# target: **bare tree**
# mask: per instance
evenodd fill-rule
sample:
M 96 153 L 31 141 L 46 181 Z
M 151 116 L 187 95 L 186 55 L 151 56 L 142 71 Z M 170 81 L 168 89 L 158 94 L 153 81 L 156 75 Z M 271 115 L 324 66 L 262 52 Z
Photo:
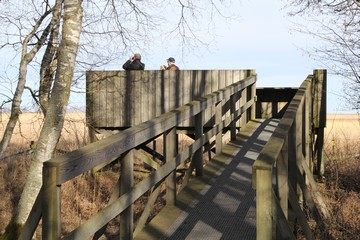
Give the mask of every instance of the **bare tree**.
M 49 31 L 52 26 L 49 25 L 43 30 L 40 37 L 37 36 L 39 29 L 43 22 L 46 18 L 51 12 L 50 10 L 46 10 L 43 14 L 35 23 L 31 32 L 25 37 L 21 43 L 22 49 L 21 54 L 21 58 L 19 66 L 19 70 L 18 81 L 15 93 L 12 99 L 11 115 L 6 127 L 2 140 L 0 143 L 0 159 L 3 154 L 5 150 L 11 139 L 12 134 L 19 117 L 20 113 L 20 107 L 22 95 L 25 88 L 26 80 L 28 65 L 34 58 L 46 40 Z M 30 44 L 35 39 L 33 38 L 37 39 L 35 43 Z M 31 45 L 32 47 L 29 52 L 28 49 Z
M 307 51 L 311 57 L 324 64 L 329 69 L 330 73 L 343 77 L 347 80 L 344 89 L 344 94 L 343 96 L 353 109 L 360 110 L 360 35 L 359 31 L 360 23 L 360 2 L 356 0 L 328 0 L 324 1 L 314 0 L 293 0 L 287 4 L 291 10 L 290 15 L 295 16 L 299 16 L 308 20 L 314 28 L 307 25 L 297 25 L 296 29 L 301 32 L 313 36 L 319 40 L 319 46 L 316 46 L 312 49 Z
M 20 65 L 17 93 L 14 95 L 12 111 L 15 116 L 12 123 L 16 123 L 20 110 L 21 96 L 26 83 L 27 68 L 32 60 L 39 51 L 40 47 L 46 45 L 46 49 L 43 53 L 39 70 L 40 74 L 39 99 L 40 107 L 46 115 L 44 123 L 32 157 L 32 161 L 27 180 L 17 209 L 4 237 L 6 239 L 15 239 L 18 232 L 25 222 L 40 190 L 42 182 L 42 163 L 52 158 L 54 152 L 61 133 L 72 84 L 76 82 L 76 70 L 82 74 L 82 70 L 107 63 L 122 56 L 121 53 L 128 49 L 141 48 L 152 41 L 154 35 L 158 36 L 159 26 L 162 22 L 168 24 L 159 14 L 159 8 L 166 10 L 176 7 L 180 10 L 177 15 L 178 19 L 173 26 L 167 33 L 168 37 L 176 35 L 181 37 L 183 44 L 197 43 L 206 44 L 198 38 L 196 28 L 198 18 L 201 11 L 211 12 L 206 15 L 212 19 L 212 14 L 220 13 L 219 7 L 215 1 L 180 0 L 176 1 L 168 0 L 142 1 L 134 2 L 130 0 L 116 1 L 88 1 L 83 3 L 79 0 L 56 0 L 54 6 L 50 6 L 48 0 L 29 0 L 39 18 L 35 25 L 43 26 L 43 29 L 32 27 L 33 31 L 28 35 L 30 40 L 23 39 L 23 61 Z M 9 15 L 0 19 L 4 21 L 11 19 L 17 23 L 16 27 L 20 30 L 20 39 L 22 39 L 23 24 L 21 18 L 14 19 Z M 8 41 L 2 46 L 17 45 Z M 34 46 L 33 50 L 27 53 L 29 46 Z M 43 19 L 47 19 L 47 24 L 43 24 Z M 82 43 L 79 39 L 82 32 Z M 59 46 L 58 39 L 62 39 Z M 12 136 L 9 129 L 9 138 Z M 219 0 L 219 4 L 225 1 Z

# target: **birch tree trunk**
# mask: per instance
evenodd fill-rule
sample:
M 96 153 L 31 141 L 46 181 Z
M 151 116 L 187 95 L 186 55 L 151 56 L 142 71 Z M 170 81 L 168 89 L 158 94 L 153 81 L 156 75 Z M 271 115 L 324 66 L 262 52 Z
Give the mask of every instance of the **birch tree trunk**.
M 25 186 L 16 212 L 12 221 L 16 226 L 21 228 L 25 222 L 29 214 L 42 185 L 42 168 L 43 162 L 52 158 L 56 146 L 60 137 L 70 93 L 71 82 L 73 78 L 75 62 L 77 54 L 82 26 L 82 0 L 64 0 L 64 17 L 62 32 L 62 37 L 58 53 L 58 61 L 53 90 L 50 98 L 47 112 L 43 126 L 40 133 L 39 139 L 32 157 L 32 161 Z
M 50 24 L 43 32 L 40 38 L 36 36 L 38 30 L 43 21 L 51 11 L 46 11 L 40 18 L 36 23 L 33 28 L 31 32 L 27 35 L 22 43 L 22 47 L 21 58 L 19 67 L 19 71 L 18 82 L 12 102 L 10 118 L 5 129 L 3 137 L 0 143 L 0 158 L 2 156 L 10 141 L 21 111 L 20 108 L 21 100 L 24 90 L 26 82 L 27 70 L 28 64 L 33 60 L 35 56 L 43 45 L 46 39 L 51 28 Z M 39 39 L 31 50 L 32 51 L 27 52 L 30 41 L 35 37 Z

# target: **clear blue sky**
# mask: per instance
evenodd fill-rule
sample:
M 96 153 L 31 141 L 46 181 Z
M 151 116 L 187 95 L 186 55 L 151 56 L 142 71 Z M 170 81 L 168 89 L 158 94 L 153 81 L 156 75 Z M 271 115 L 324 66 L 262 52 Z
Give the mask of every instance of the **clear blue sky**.
M 236 9 L 239 13 L 240 19 L 236 21 L 228 22 L 224 19 L 216 19 L 215 32 L 217 36 L 208 49 L 202 48 L 197 48 L 190 52 L 183 53 L 176 45 L 176 41 L 171 41 L 165 46 L 157 46 L 153 51 L 149 50 L 143 54 L 143 60 L 146 64 L 146 69 L 158 69 L 161 64 L 165 64 L 165 59 L 171 56 L 177 60 L 177 64 L 183 69 L 256 69 L 258 76 L 257 86 L 262 87 L 298 87 L 309 73 L 311 75 L 314 69 L 323 67 L 309 58 L 301 48 L 310 48 L 314 41 L 309 35 L 307 36 L 290 30 L 294 25 L 290 22 L 296 20 L 287 16 L 286 11 L 281 9 L 284 5 L 282 1 L 277 0 L 271 1 L 251 0 L 253 1 L 233 1 L 233 5 L 232 10 Z M 327 109 L 328 113 L 356 113 L 350 109 L 346 109 L 341 104 L 341 100 L 338 96 L 342 94 L 342 79 L 328 74 L 328 88 Z
M 312 74 L 314 68 L 324 68 L 306 56 L 300 48 L 309 48 L 314 42 L 313 38 L 291 31 L 292 22 L 296 20 L 288 17 L 286 11 L 281 9 L 286 1 L 276 0 L 269 1 L 257 0 L 233 0 L 229 12 L 235 13 L 240 16 L 237 20 L 229 21 L 223 18 L 214 19 L 213 34 L 207 34 L 206 28 L 209 26 L 205 20 L 199 22 L 198 30 L 203 30 L 202 36 L 205 41 L 211 43 L 208 47 L 200 46 L 189 51 L 183 51 L 179 46 L 177 39 L 167 39 L 163 42 L 157 38 L 153 39 L 151 46 L 144 46 L 144 49 L 139 50 L 142 54 L 147 70 L 159 69 L 159 66 L 165 64 L 168 57 L 174 57 L 178 66 L 182 69 L 256 69 L 258 76 L 257 87 L 298 87 L 308 74 Z M 327 109 L 328 113 L 356 113 L 340 104 L 343 100 L 339 97 L 342 93 L 342 79 L 328 74 L 328 88 Z M 75 107 L 85 106 L 85 94 L 77 94 L 71 93 L 70 104 Z M 5 75 L 7 69 L 8 60 L 6 56 L 0 60 L 0 73 Z M 121 70 L 122 62 L 108 65 L 97 70 Z M 169 11 L 167 18 L 176 21 L 175 12 Z M 24 102 L 30 102 L 30 96 L 26 90 Z M 16 78 L 14 78 L 13 86 L 5 91 L 14 91 Z M 37 80 L 37 71 L 34 76 L 29 76 L 29 79 Z M 123 61 L 127 60 L 131 53 L 130 51 L 127 56 L 123 56 Z M 166 28 L 166 26 L 159 26 L 159 28 Z

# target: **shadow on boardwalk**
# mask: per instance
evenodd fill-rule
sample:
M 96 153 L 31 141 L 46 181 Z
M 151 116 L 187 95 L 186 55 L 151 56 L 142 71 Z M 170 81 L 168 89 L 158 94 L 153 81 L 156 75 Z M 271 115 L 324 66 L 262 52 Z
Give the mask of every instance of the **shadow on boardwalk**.
M 209 240 L 226 239 L 256 239 L 256 213 L 255 190 L 251 187 L 252 175 L 252 165 L 278 124 L 278 120 L 256 120 L 249 123 L 244 130 L 237 134 L 237 141 L 232 141 L 225 145 L 222 154 L 216 155 L 204 169 L 204 173 L 203 177 L 193 179 L 185 189 L 178 195 L 177 206 L 167 206 L 158 217 L 153 220 L 136 239 L 205 239 Z

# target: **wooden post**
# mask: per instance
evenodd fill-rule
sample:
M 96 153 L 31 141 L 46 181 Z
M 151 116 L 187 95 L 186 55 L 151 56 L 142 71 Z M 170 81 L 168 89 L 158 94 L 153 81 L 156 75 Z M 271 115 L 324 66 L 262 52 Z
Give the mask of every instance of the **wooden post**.
M 203 158 L 202 153 L 203 155 L 203 150 L 201 146 L 194 154 L 193 160 L 196 173 L 196 176 L 202 176 L 203 172 Z M 202 137 L 203 133 L 204 117 L 204 112 L 202 111 L 196 115 L 195 116 L 195 140 L 196 140 Z
M 173 161 L 173 169 L 172 173 L 170 173 L 166 180 L 166 203 L 170 205 L 175 205 L 176 203 L 176 191 L 177 193 L 176 186 L 176 163 L 174 160 L 175 155 L 176 157 L 177 149 L 177 144 L 176 146 L 177 141 L 176 128 L 172 128 L 172 129 L 165 133 L 164 136 L 164 146 L 165 160 L 166 162 Z
M 232 120 L 230 124 L 230 138 L 232 141 L 236 140 L 236 122 L 235 118 L 236 104 L 236 95 L 234 94 L 230 96 L 230 112 Z
M 297 109 L 295 122 L 296 134 L 296 139 L 295 137 L 296 145 L 296 166 L 300 171 L 303 176 L 304 172 L 302 166 L 302 161 L 304 157 L 305 142 L 306 138 L 304 135 L 305 127 L 305 123 L 303 122 L 307 120 L 304 119 L 304 101 L 303 101 L 299 104 L 299 108 Z M 296 182 L 296 188 L 293 188 L 297 195 L 299 202 L 302 202 L 303 198 L 302 197 L 302 193 L 297 180 Z M 295 175 L 292 176 L 296 176 L 296 173 Z
M 289 174 L 288 169 L 288 137 L 284 140 L 284 144 L 282 148 L 278 159 L 277 160 L 276 166 L 277 184 L 277 190 L 278 198 L 280 202 L 280 205 L 286 219 L 288 219 L 288 196 L 289 192 L 288 181 Z
M 288 136 L 288 162 L 289 166 L 288 167 L 289 171 L 288 175 L 292 177 L 289 178 L 289 184 L 292 189 L 296 189 L 297 184 L 296 179 L 297 168 L 296 163 L 296 121 L 294 121 L 290 129 Z M 288 213 L 288 221 L 291 229 L 294 230 L 296 219 L 296 214 L 294 210 L 291 206 L 289 206 Z
M 134 158 L 133 150 L 131 150 L 121 159 L 120 188 L 120 196 L 130 191 L 134 184 L 134 176 L 133 161 L 134 163 L 133 156 Z M 132 239 L 133 237 L 133 205 L 130 205 L 128 208 L 123 211 L 120 215 L 120 238 L 121 240 L 125 240 Z
M 42 229 L 42 239 L 47 240 L 56 239 L 60 239 L 61 233 L 61 192 L 60 185 L 57 184 L 57 167 L 49 167 L 43 166 L 43 183 L 44 191 L 42 205 L 42 212 L 43 216 L 42 221 L 43 226 Z
M 219 126 L 222 122 L 222 109 L 224 101 L 223 99 L 222 101 L 218 102 L 215 106 L 215 125 Z M 220 154 L 222 151 L 223 144 L 222 141 L 222 131 L 218 131 L 220 132 L 216 134 L 216 147 L 215 145 L 216 150 L 216 154 Z
M 265 240 L 269 240 L 273 239 L 274 220 L 272 214 L 273 207 L 272 184 L 272 174 L 271 170 L 265 169 L 256 169 L 256 229 L 257 239 Z
M 304 117 L 305 123 L 304 130 L 304 134 L 305 140 L 304 138 L 305 144 L 305 158 L 309 168 L 313 173 L 313 169 L 312 148 L 312 133 L 311 129 L 312 115 L 311 113 L 312 109 L 312 102 L 311 87 L 310 87 L 306 89 L 305 97 L 304 110 Z
M 241 92 L 240 105 L 243 106 L 246 104 L 247 100 L 247 93 L 246 88 L 244 89 L 242 89 Z M 245 127 L 245 126 L 247 122 L 247 111 L 244 111 L 241 116 L 240 121 L 240 129 Z
M 314 88 L 313 93 L 314 91 L 313 112 L 313 125 L 317 133 L 317 139 L 315 147 L 317 154 L 317 161 L 316 165 L 319 176 L 322 176 L 324 173 L 323 152 L 324 134 L 324 129 L 326 126 L 326 100 L 327 78 L 327 74 L 326 70 L 314 70 Z
M 251 85 L 251 99 L 254 99 L 254 103 L 251 107 L 250 110 L 251 108 L 250 112 L 251 112 L 250 116 L 250 120 L 252 119 L 256 119 L 256 81 L 255 83 Z M 254 74 L 255 76 L 255 73 Z

